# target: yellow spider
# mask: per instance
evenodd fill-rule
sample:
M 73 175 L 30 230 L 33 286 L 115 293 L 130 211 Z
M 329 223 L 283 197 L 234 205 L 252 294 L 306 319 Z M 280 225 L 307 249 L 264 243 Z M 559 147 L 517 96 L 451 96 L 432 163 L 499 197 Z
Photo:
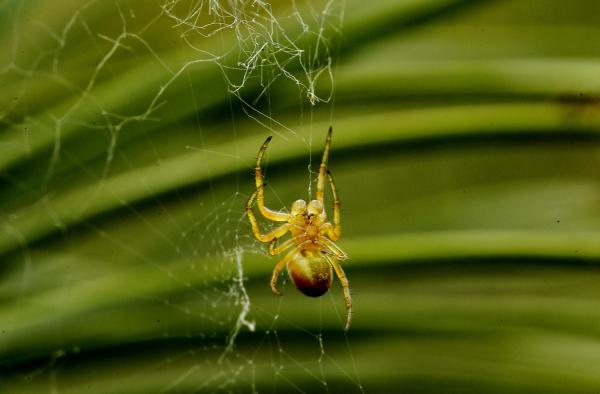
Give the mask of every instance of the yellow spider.
M 282 294 L 275 288 L 280 273 L 286 265 L 290 277 L 298 289 L 307 296 L 316 297 L 323 295 L 331 287 L 334 270 L 342 284 L 347 313 L 345 331 L 349 328 L 351 321 L 352 305 L 348 280 L 338 261 L 347 260 L 347 255 L 333 242 L 339 239 L 341 234 L 340 217 L 340 203 L 332 176 L 327 167 L 332 131 L 331 126 L 327 135 L 317 181 L 316 199 L 307 203 L 301 199 L 297 200 L 292 204 L 290 213 L 271 210 L 264 205 L 264 187 L 261 160 L 272 138 L 270 135 L 260 148 L 255 165 L 255 177 L 256 189 L 247 201 L 245 209 L 255 236 L 260 242 L 269 243 L 269 253 L 274 256 L 292 248 L 276 265 L 273 271 L 270 283 L 271 290 L 278 295 Z M 261 234 L 257 221 L 252 209 L 255 199 L 261 215 L 272 221 L 285 223 L 266 234 Z M 325 176 L 329 180 L 333 197 L 333 224 L 326 221 L 327 215 L 324 206 L 324 190 Z M 276 247 L 276 241 L 290 231 L 292 237 Z

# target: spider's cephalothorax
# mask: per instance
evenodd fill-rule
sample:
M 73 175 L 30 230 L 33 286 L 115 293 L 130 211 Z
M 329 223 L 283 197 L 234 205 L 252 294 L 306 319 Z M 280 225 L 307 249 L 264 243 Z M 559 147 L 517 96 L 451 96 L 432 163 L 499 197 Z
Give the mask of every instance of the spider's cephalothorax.
M 327 137 L 317 180 L 316 198 L 307 204 L 304 200 L 297 200 L 292 204 L 290 213 L 271 210 L 264 205 L 264 185 L 260 162 L 272 137 L 268 137 L 261 147 L 256 161 L 255 172 L 256 189 L 250 197 L 246 205 L 246 212 L 250 221 L 254 235 L 260 242 L 269 243 L 269 251 L 272 256 L 291 249 L 276 265 L 271 278 L 270 287 L 275 294 L 280 294 L 276 287 L 278 276 L 286 266 L 290 277 L 300 292 L 316 298 L 326 292 L 331 287 L 334 270 L 342 285 L 347 311 L 346 330 L 350 327 L 352 306 L 348 281 L 339 263 L 348 257 L 334 242 L 340 238 L 341 231 L 340 220 L 340 203 L 332 176 L 327 167 L 332 131 L 330 126 Z M 285 223 L 266 234 L 261 234 L 252 207 L 256 203 L 261 214 L 269 220 Z M 325 178 L 327 178 L 333 195 L 333 223 L 328 222 L 324 202 L 324 192 Z M 277 240 L 289 232 L 292 237 L 277 246 Z

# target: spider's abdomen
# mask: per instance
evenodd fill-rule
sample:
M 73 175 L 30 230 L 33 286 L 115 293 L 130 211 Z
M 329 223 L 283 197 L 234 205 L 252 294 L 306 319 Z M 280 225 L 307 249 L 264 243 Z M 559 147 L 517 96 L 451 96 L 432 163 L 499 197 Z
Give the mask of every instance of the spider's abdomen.
M 319 252 L 305 251 L 299 253 L 292 259 L 287 264 L 288 273 L 297 288 L 305 295 L 313 297 L 318 297 L 324 294 L 331 287 L 332 279 L 332 268 L 330 264 Z

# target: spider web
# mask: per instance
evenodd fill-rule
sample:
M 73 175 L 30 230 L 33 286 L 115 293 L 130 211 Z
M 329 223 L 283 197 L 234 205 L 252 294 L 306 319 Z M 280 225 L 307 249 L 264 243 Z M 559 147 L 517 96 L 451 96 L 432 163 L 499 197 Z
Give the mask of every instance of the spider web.
M 284 6 L 261 1 L 166 1 L 145 6 L 128 1 L 45 2 L 8 0 L 0 3 L 1 26 L 6 45 L 0 49 L 0 82 L 8 94 L 0 99 L 0 165 L 1 171 L 0 250 L 4 276 L 0 289 L 2 330 L 2 385 L 10 392 L 79 392 L 83 387 L 102 392 L 123 392 L 125 386 L 140 392 L 261 391 L 306 392 L 313 386 L 329 392 L 332 376 L 345 387 L 363 391 L 347 338 L 342 348 L 329 352 L 326 338 L 344 335 L 323 333 L 320 321 L 313 330 L 296 323 L 290 309 L 303 308 L 304 299 L 286 285 L 287 297 L 275 298 L 266 289 L 267 274 L 274 263 L 251 236 L 242 207 L 253 184 L 249 170 L 255 153 L 248 157 L 246 144 L 255 151 L 268 131 L 281 137 L 274 149 L 290 144 L 304 144 L 308 157 L 312 149 L 313 105 L 332 103 L 335 47 L 333 39 L 342 30 L 344 1 L 300 2 Z M 310 304 L 313 318 L 335 315 L 341 332 L 344 316 L 340 292 Z M 289 103 L 271 103 L 272 90 L 296 92 Z M 276 208 L 283 208 L 290 199 L 271 187 L 269 195 Z M 274 113 L 296 102 L 300 112 L 288 111 L 282 120 Z

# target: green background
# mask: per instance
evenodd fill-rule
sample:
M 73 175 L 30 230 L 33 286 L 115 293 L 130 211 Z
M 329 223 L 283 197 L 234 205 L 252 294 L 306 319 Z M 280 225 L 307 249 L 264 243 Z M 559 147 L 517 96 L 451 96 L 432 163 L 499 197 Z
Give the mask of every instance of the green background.
M 281 77 L 261 94 L 274 69 L 252 77 L 236 98 L 228 92 L 222 70 L 214 62 L 193 62 L 201 57 L 181 36 L 183 28 L 161 13 L 160 2 L 0 1 L 0 170 L 0 391 L 4 393 L 295 392 L 516 393 L 597 393 L 600 388 L 600 114 L 600 5 L 599 1 L 520 0 L 493 1 L 427 0 L 346 0 L 343 24 L 336 15 L 325 29 L 334 61 L 335 100 L 311 106 L 295 84 Z M 308 198 L 309 163 L 316 167 L 328 125 L 335 127 L 330 162 L 342 202 L 342 238 L 338 243 L 351 257 L 344 265 L 353 291 L 354 319 L 349 334 L 343 334 L 344 306 L 339 283 L 321 299 L 306 298 L 285 282 L 283 298 L 272 295 L 267 284 L 275 262 L 253 238 L 242 207 L 253 188 L 252 165 L 259 146 L 268 134 L 275 134 L 266 157 L 267 205 L 280 210 L 298 198 Z M 192 35 L 193 45 L 215 52 L 235 47 L 237 38 L 227 33 L 207 38 Z M 317 85 L 317 94 L 326 98 L 331 88 L 325 77 Z M 285 66 L 301 80 L 304 76 L 296 62 Z M 278 3 L 277 14 L 288 15 L 292 3 Z M 281 24 L 292 31 L 297 24 L 287 17 Z M 327 52 L 320 51 L 314 62 L 323 65 Z M 223 58 L 226 65 L 239 55 L 234 52 Z M 313 10 L 321 10 L 325 2 L 312 2 Z

